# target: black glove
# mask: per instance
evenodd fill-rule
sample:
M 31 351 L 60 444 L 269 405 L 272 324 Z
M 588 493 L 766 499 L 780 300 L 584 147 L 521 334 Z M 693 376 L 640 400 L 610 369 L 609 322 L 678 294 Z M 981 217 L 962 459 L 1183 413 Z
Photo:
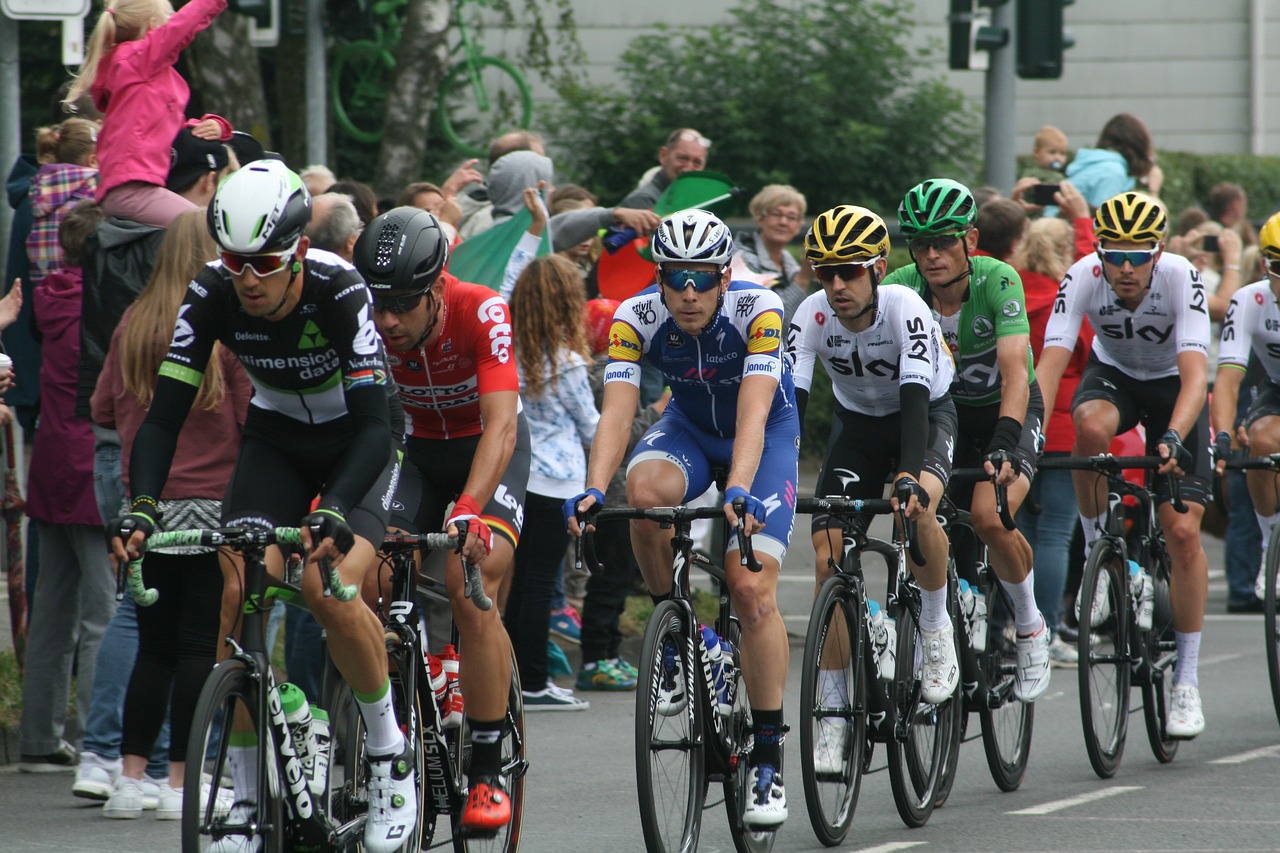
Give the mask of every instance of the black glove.
M 900 509 L 905 510 L 912 495 L 916 496 L 918 502 L 922 509 L 927 509 L 930 502 L 928 492 L 916 481 L 908 477 L 900 477 L 894 484 L 894 497 L 898 498 Z
M 152 517 L 144 512 L 135 511 L 114 520 L 110 527 L 114 531 L 113 536 L 118 536 L 126 545 L 134 532 L 140 530 L 145 537 L 149 537 L 155 531 L 155 522 Z
M 1174 460 L 1178 467 L 1185 472 L 1190 472 L 1192 467 L 1193 459 L 1191 452 L 1183 445 L 1182 440 L 1176 430 L 1168 429 L 1159 441 L 1166 446 L 1169 452 L 1169 458 Z
M 301 522 L 302 526 L 310 528 L 314 545 L 326 538 L 332 538 L 335 546 L 343 555 L 347 554 L 354 545 L 354 534 L 342 514 L 333 509 L 320 509 L 306 516 Z
M 1216 435 L 1211 449 L 1214 463 L 1219 461 L 1226 460 L 1230 457 L 1232 436 L 1228 431 L 1219 431 Z

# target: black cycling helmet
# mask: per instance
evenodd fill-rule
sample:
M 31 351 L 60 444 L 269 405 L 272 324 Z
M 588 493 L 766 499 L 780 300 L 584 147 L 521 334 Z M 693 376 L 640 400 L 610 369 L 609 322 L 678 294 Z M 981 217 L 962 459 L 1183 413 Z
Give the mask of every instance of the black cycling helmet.
M 417 207 L 402 206 L 378 216 L 363 230 L 354 247 L 353 262 L 375 296 L 410 295 L 426 291 L 437 279 L 447 264 L 449 253 L 449 242 L 435 216 Z

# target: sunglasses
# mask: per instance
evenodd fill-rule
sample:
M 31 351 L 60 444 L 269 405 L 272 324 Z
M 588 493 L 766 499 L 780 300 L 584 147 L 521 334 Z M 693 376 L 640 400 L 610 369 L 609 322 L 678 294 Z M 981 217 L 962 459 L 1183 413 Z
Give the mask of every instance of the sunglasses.
M 275 274 L 287 268 L 293 262 L 295 247 L 279 253 L 251 254 L 242 254 L 225 251 L 221 252 L 221 259 L 224 267 L 233 275 L 241 275 L 247 269 L 251 270 L 257 277 L 262 278 Z
M 663 285 L 678 292 L 684 292 L 690 284 L 699 293 L 710 291 L 718 286 L 722 275 L 722 271 L 714 271 L 679 269 L 659 269 L 659 277 Z
M 876 262 L 878 258 L 859 263 L 855 262 L 815 267 L 814 272 L 822 284 L 831 284 L 837 276 L 844 281 L 852 281 L 864 275 Z
M 411 294 L 397 297 L 385 296 L 373 296 L 373 310 L 400 315 L 404 314 L 416 308 L 430 288 Z
M 1269 260 L 1267 263 L 1267 268 L 1270 275 L 1280 276 L 1280 260 Z
M 1156 249 L 1148 250 L 1123 251 L 1098 249 L 1098 255 L 1106 263 L 1120 268 L 1126 261 L 1136 268 L 1140 268 L 1153 261 L 1155 256 L 1159 250 L 1158 246 Z
M 911 239 L 908 244 L 909 250 L 912 254 L 923 253 L 931 249 L 936 249 L 940 251 L 948 251 L 957 245 L 966 232 L 916 237 Z

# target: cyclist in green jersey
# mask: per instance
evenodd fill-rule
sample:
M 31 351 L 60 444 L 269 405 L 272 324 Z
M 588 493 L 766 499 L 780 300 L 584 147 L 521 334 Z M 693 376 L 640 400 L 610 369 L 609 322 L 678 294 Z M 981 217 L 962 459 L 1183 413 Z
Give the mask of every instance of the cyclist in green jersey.
M 883 282 L 912 286 L 932 308 L 957 365 L 951 392 L 959 416 L 954 461 L 955 468 L 981 465 L 1008 490 L 1008 512 L 1013 515 L 1027 495 L 1034 472 L 1044 408 L 1034 376 L 1022 282 L 1014 268 L 996 258 L 972 255 L 977 246 L 976 205 L 968 188 L 949 179 L 928 179 L 909 190 L 899 207 L 898 220 L 914 263 L 891 272 Z M 973 487 L 971 509 L 976 531 L 989 550 L 991 564 L 1014 604 L 1018 671 L 1015 695 L 1028 703 L 1041 696 L 1049 684 L 1048 628 L 1034 601 L 1033 554 L 1021 532 L 1005 528 L 998 517 L 994 485 L 985 481 Z

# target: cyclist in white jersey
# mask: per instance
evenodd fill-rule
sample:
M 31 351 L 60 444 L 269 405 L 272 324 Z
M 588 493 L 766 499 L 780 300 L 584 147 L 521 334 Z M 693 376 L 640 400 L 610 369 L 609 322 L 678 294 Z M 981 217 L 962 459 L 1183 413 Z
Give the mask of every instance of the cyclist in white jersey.
M 1233 424 L 1240 390 L 1251 354 L 1256 356 L 1266 373 L 1266 382 L 1259 386 L 1243 421 L 1250 456 L 1263 457 L 1280 452 L 1280 305 L 1276 302 L 1280 289 L 1280 214 L 1274 214 L 1264 225 L 1259 234 L 1259 249 L 1267 263 L 1267 277 L 1238 290 L 1231 299 L 1222 328 L 1217 372 L 1212 399 L 1211 419 L 1217 431 L 1214 440 L 1214 455 L 1218 472 L 1222 472 L 1231 449 Z M 1258 573 L 1255 591 L 1260 600 L 1265 594 L 1265 558 L 1274 524 L 1280 520 L 1280 478 L 1268 470 L 1249 470 L 1245 475 L 1260 529 L 1263 564 Z
M 794 314 L 788 331 L 787 350 L 794 366 L 797 402 L 803 419 L 816 360 L 831 378 L 836 404 L 828 446 L 815 494 L 880 499 L 887 475 L 894 474 L 892 498 L 915 523 L 925 564 L 912 567 L 922 592 L 922 648 L 935 650 L 923 660 L 922 691 L 927 702 L 941 703 L 953 694 L 958 681 L 951 622 L 946 609 L 947 536 L 935 515 L 949 476 L 958 418 L 949 391 L 955 368 L 939 327 L 925 301 L 908 286 L 879 284 L 886 271 L 889 242 L 887 226 L 879 216 L 861 207 L 842 205 L 818 215 L 805 238 L 805 253 L 824 289 L 807 297 Z M 842 540 L 839 520 L 816 513 L 811 522 L 818 588 L 830 576 L 829 557 Z M 824 725 L 816 752 L 819 763 L 842 754 L 847 726 Z M 824 671 L 823 695 L 843 695 L 842 671 Z
M 1094 219 L 1097 254 L 1080 259 L 1065 275 L 1047 326 L 1041 360 L 1035 368 L 1050 412 L 1061 375 L 1071 356 L 1082 319 L 1087 318 L 1096 332 L 1092 353 L 1073 399 L 1073 418 L 1077 433 L 1075 457 L 1105 453 L 1113 437 L 1141 422 L 1146 428 L 1148 451 L 1168 460 L 1158 471 L 1184 477 L 1181 490 L 1188 512 L 1179 514 L 1171 506 L 1163 478 L 1157 480 L 1158 513 L 1172 562 L 1171 596 L 1178 655 L 1167 725 L 1169 736 L 1191 739 L 1204 730 L 1204 721 L 1198 689 L 1197 661 L 1207 593 L 1207 562 L 1200 538 L 1200 524 L 1208 492 L 1209 463 L 1206 400 L 1209 323 L 1204 286 L 1196 269 L 1183 257 L 1163 252 L 1168 219 L 1162 204 L 1140 193 L 1125 192 L 1102 203 Z M 1074 472 L 1077 499 L 1087 547 L 1097 539 L 1106 508 L 1105 480 L 1089 472 Z

